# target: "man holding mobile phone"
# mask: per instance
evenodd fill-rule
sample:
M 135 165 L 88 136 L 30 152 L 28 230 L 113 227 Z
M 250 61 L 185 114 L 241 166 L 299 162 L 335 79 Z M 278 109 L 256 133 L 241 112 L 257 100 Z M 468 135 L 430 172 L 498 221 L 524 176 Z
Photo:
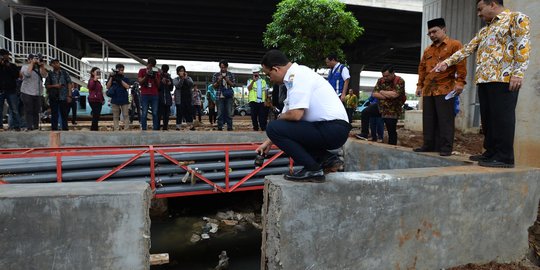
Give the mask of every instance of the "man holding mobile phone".
M 233 88 L 235 85 L 235 75 L 228 71 L 228 63 L 226 60 L 222 60 L 219 62 L 220 72 L 215 73 L 212 80 L 214 89 L 216 89 L 216 94 L 218 110 L 218 115 L 217 119 L 218 125 L 218 130 L 223 130 L 223 126 L 226 122 L 228 131 L 233 131 L 233 123 L 232 119 L 233 113 L 234 91 Z
M 72 100 L 72 82 L 68 72 L 62 69 L 59 59 L 55 59 L 51 60 L 50 65 L 54 68 L 49 73 L 45 82 L 50 108 L 51 106 L 51 130 L 58 130 L 59 118 L 61 118 L 61 130 L 68 131 L 68 105 Z

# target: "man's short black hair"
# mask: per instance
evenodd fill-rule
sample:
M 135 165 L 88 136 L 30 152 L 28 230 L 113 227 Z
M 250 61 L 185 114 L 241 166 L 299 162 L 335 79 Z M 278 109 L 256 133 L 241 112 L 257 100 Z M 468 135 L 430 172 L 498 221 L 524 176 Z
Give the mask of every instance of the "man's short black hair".
M 338 57 L 336 53 L 332 53 L 328 55 L 327 58 L 329 61 L 334 61 L 332 60 L 338 61 Z
M 260 64 L 270 68 L 276 66 L 284 66 L 288 64 L 290 62 L 288 58 L 280 51 L 275 49 L 268 51 L 263 57 Z
M 153 57 L 149 57 L 148 60 L 148 64 L 150 64 L 154 66 L 155 66 L 157 62 L 155 58 Z
M 163 64 L 161 68 L 162 71 L 164 72 L 168 72 L 170 68 L 169 69 L 169 65 L 165 64 Z
M 119 63 L 118 64 L 117 63 L 115 67 L 118 71 L 120 69 L 124 69 L 125 67 L 123 64 Z
M 223 59 L 219 61 L 219 65 L 221 68 L 222 63 L 225 67 L 228 67 L 228 61 L 227 61 Z
M 499 5 L 502 6 L 504 6 L 503 1 L 504 0 L 477 0 L 477 4 L 481 1 L 485 2 L 483 3 L 487 5 L 488 5 L 492 3 L 493 2 L 494 2 Z
M 182 66 L 178 66 L 176 69 L 176 72 L 177 74 L 182 70 L 186 71 L 185 67 L 181 65 Z
M 385 64 L 381 69 L 381 73 L 383 73 L 387 71 L 390 73 L 394 73 L 394 66 L 391 64 Z

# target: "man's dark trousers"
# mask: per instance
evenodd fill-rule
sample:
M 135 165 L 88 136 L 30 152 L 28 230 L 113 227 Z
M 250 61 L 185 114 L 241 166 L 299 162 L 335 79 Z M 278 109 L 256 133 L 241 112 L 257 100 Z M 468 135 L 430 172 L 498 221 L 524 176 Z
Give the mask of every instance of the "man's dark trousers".
M 398 120 L 394 118 L 383 118 L 387 130 L 388 136 L 388 144 L 393 145 L 397 145 L 397 124 Z
M 72 124 L 74 125 L 76 124 L 77 114 L 77 106 L 78 102 L 74 100 L 72 100 L 71 103 L 68 104 L 68 115 L 71 110 L 72 116 Z
M 369 133 L 369 127 L 370 117 L 379 117 L 381 116 L 379 111 L 378 104 L 379 103 L 371 103 L 369 106 L 364 109 L 361 113 L 361 135 L 365 136 L 367 139 L 367 137 Z
M 266 131 L 268 113 L 268 109 L 262 101 L 261 103 L 255 102 L 250 102 L 249 105 L 250 105 L 251 113 L 251 117 L 253 128 L 254 130 L 258 131 L 260 126 L 261 131 Z
M 347 121 L 341 120 L 315 122 L 278 120 L 269 122 L 266 132 L 269 139 L 277 146 L 292 158 L 296 164 L 304 166 L 308 170 L 319 170 L 321 162 L 332 154 L 327 150 L 337 149 L 342 146 L 346 142 L 351 126 Z
M 424 147 L 434 151 L 447 152 L 452 152 L 453 148 L 454 133 L 455 129 L 454 112 L 455 97 L 448 100 L 445 99 L 445 95 L 439 95 L 437 96 L 423 96 L 423 103 L 423 144 Z
M 68 130 L 67 120 L 68 118 L 68 105 L 66 100 L 59 100 L 49 99 L 49 103 L 51 110 L 51 130 L 58 130 L 58 126 L 59 114 L 60 112 L 61 118 L 61 124 L 62 130 Z
M 481 120 L 484 133 L 484 148 L 486 149 L 485 156 L 495 160 L 510 164 L 514 164 L 514 150 L 513 146 L 514 142 L 515 124 L 515 110 L 518 98 L 518 91 L 509 91 L 509 83 L 482 83 L 478 84 L 478 94 L 480 105 Z

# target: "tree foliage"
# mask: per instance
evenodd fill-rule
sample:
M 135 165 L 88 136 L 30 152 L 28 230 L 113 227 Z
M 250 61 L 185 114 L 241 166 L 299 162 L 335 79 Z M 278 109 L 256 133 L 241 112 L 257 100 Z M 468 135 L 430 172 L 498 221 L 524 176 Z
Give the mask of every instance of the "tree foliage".
M 336 0 L 284 0 L 278 4 L 277 10 L 273 15 L 273 21 L 267 25 L 267 29 L 263 36 L 263 43 L 268 48 L 278 48 L 284 52 L 293 62 L 298 62 L 313 68 L 318 68 L 323 66 L 325 57 L 331 53 L 337 53 L 342 60 L 344 55 L 341 45 L 354 42 L 364 31 L 352 13 L 345 11 L 346 5 Z

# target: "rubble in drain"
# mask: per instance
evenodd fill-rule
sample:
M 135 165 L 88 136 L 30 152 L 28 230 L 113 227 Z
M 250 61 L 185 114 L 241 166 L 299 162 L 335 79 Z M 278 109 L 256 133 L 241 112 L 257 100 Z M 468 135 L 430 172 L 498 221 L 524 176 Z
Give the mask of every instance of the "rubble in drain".
M 227 211 L 225 212 L 218 212 L 214 217 L 202 217 L 201 222 L 198 222 L 193 225 L 193 233 L 190 240 L 193 243 L 210 239 L 214 237 L 219 237 L 224 234 L 238 233 L 246 230 L 248 225 L 262 231 L 261 218 L 260 214 L 250 213 L 240 213 L 232 211 Z

